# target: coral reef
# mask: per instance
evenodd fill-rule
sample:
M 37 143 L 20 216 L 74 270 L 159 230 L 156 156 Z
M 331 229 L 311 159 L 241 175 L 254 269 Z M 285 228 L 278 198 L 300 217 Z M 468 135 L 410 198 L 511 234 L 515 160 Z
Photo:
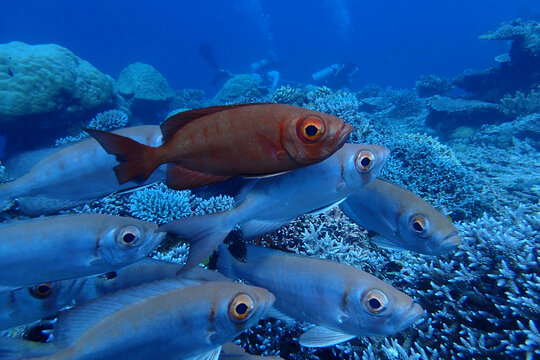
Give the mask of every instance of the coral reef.
M 125 127 L 128 123 L 128 118 L 127 114 L 122 111 L 118 110 L 109 110 L 97 114 L 89 123 L 88 128 L 100 130 L 105 131 L 109 131 Z M 88 133 L 84 131 L 79 131 L 77 134 L 66 137 L 61 138 L 56 140 L 55 143 L 56 146 L 69 143 L 76 142 L 89 137 Z
M 185 109 L 192 109 L 204 107 L 204 99 L 205 93 L 203 90 L 195 89 L 183 89 L 178 91 L 177 91 L 170 105 L 170 109 L 172 110 L 184 108 Z
M 430 98 L 427 103 L 429 114 L 426 119 L 426 125 L 430 126 L 442 132 L 448 132 L 460 126 L 464 126 L 477 127 L 483 124 L 490 123 L 498 123 L 510 120 L 503 106 L 499 104 L 490 103 L 478 100 L 456 99 L 436 95 Z
M 11 42 L 0 46 L 0 124 L 3 134 L 13 138 L 25 138 L 27 142 L 43 146 L 47 140 L 57 138 L 60 131 L 98 112 L 114 106 L 116 99 L 112 79 L 101 73 L 92 65 L 76 56 L 69 50 L 58 45 L 30 45 L 20 42 Z M 16 143 L 9 143 L 10 151 L 19 150 Z M 26 131 L 30 128 L 37 131 Z
M 140 63 L 135 63 L 129 65 L 120 72 L 118 80 L 115 85 L 118 92 L 122 97 L 133 116 L 137 118 L 143 118 L 147 123 L 149 119 L 156 119 L 156 114 L 162 112 L 166 112 L 175 94 L 165 78 L 151 65 Z
M 235 76 L 227 81 L 222 88 L 210 102 L 213 105 L 236 103 L 238 103 L 240 97 L 258 97 L 262 95 L 262 93 L 259 88 L 261 83 L 261 79 L 249 74 L 241 74 Z
M 500 101 L 503 106 L 503 109 L 506 114 L 513 116 L 522 115 L 526 115 L 538 112 L 540 112 L 540 86 L 538 86 L 534 89 L 531 89 L 528 93 L 524 93 L 519 91 L 512 96 L 508 94 L 503 97 Z
M 422 75 L 419 80 L 415 82 L 415 89 L 419 97 L 430 97 L 436 95 L 445 95 L 451 90 L 453 86 L 450 80 L 445 78 L 441 78 L 432 74 L 427 75 Z
M 302 106 L 308 102 L 308 98 L 306 94 L 299 89 L 293 88 L 289 85 L 285 85 L 287 86 L 282 86 L 278 88 L 273 92 L 272 97 L 272 101 L 278 103 L 294 105 L 298 106 Z
M 460 75 L 456 76 L 453 80 L 454 85 L 467 90 L 473 98 L 491 102 L 497 102 L 505 95 L 521 91 L 526 93 L 540 82 L 540 24 L 535 21 L 524 22 L 518 19 L 507 23 L 500 24 L 498 30 L 478 37 L 483 40 L 511 40 L 511 45 L 509 53 L 498 67 L 480 71 L 473 71 L 469 70 Z M 498 56 L 499 60 L 504 57 Z

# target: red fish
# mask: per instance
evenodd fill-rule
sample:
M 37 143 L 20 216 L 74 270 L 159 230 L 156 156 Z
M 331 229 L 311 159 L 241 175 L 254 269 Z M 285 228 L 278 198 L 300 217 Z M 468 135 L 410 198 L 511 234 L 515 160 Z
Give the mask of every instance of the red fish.
M 150 147 L 116 134 L 90 129 L 85 130 L 96 139 L 108 153 L 116 155 L 120 164 L 114 168 L 118 180 L 120 184 L 133 180 L 144 182 L 160 164 L 172 164 L 168 166 L 167 186 L 179 190 L 210 184 L 240 175 L 254 177 L 261 177 L 291 170 L 319 162 L 327 158 L 342 146 L 352 130 L 352 126 L 334 116 L 290 105 L 276 104 L 238 104 L 240 105 L 217 106 L 178 113 L 168 118 L 161 126 L 164 143 L 158 147 Z

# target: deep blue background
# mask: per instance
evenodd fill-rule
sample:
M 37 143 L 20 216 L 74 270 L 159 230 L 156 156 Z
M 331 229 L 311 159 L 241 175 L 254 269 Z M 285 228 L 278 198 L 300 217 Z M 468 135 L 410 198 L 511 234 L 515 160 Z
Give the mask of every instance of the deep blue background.
M 127 1 L 102 0 L 8 1 L 1 0 L 0 23 L 0 43 L 16 40 L 32 43 L 56 43 L 66 47 L 104 72 L 116 78 L 122 68 L 136 61 L 151 64 L 164 74 L 174 88 L 201 88 L 215 93 L 208 85 L 214 72 L 198 53 L 198 46 L 205 41 L 211 45 L 220 66 L 234 72 L 246 72 L 250 63 L 263 57 L 270 48 L 277 53 L 284 65 L 283 78 L 298 81 L 309 81 L 309 74 L 335 62 L 355 61 L 362 69 L 358 86 L 370 83 L 400 87 L 411 87 L 421 74 L 430 73 L 449 77 L 468 68 L 484 68 L 495 65 L 493 58 L 508 49 L 506 42 L 480 41 L 477 36 L 495 29 L 498 23 L 516 18 L 539 18 L 540 0 L 432 0 L 390 1 L 330 0 L 316 1 L 272 0 L 250 1 L 246 0 L 156 1 L 133 0 Z

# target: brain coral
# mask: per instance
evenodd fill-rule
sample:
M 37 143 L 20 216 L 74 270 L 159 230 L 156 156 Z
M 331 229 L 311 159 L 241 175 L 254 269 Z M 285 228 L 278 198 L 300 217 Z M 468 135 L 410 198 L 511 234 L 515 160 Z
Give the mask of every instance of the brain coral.
M 114 106 L 114 93 L 111 79 L 100 72 L 90 64 L 76 56 L 69 50 L 58 45 L 51 44 L 43 45 L 30 45 L 20 42 L 12 42 L 0 45 L 0 126 L 5 126 L 8 122 L 11 128 L 16 127 L 52 128 L 64 126 L 92 114 L 110 107 Z

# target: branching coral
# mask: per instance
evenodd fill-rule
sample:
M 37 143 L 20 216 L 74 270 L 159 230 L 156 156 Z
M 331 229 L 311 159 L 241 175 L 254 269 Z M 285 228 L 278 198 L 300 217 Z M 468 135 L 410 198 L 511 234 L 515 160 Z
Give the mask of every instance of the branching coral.
M 540 86 L 532 90 L 525 94 L 519 90 L 512 96 L 508 94 L 500 100 L 504 108 L 504 112 L 509 115 L 526 115 L 534 113 L 540 112 Z
M 108 131 L 116 129 L 125 127 L 128 122 L 128 118 L 127 114 L 122 111 L 118 110 L 109 110 L 107 111 L 98 113 L 94 118 L 92 118 L 88 126 L 90 128 L 104 131 Z M 62 138 L 56 140 L 55 145 L 60 145 L 75 142 L 86 138 L 90 135 L 83 131 L 81 131 L 75 135 Z
M 278 88 L 273 92 L 272 97 L 272 101 L 278 103 L 294 105 L 299 106 L 303 106 L 307 101 L 307 95 L 303 93 L 300 89 L 293 88 L 289 85 L 285 85 L 287 86 L 282 86 Z

